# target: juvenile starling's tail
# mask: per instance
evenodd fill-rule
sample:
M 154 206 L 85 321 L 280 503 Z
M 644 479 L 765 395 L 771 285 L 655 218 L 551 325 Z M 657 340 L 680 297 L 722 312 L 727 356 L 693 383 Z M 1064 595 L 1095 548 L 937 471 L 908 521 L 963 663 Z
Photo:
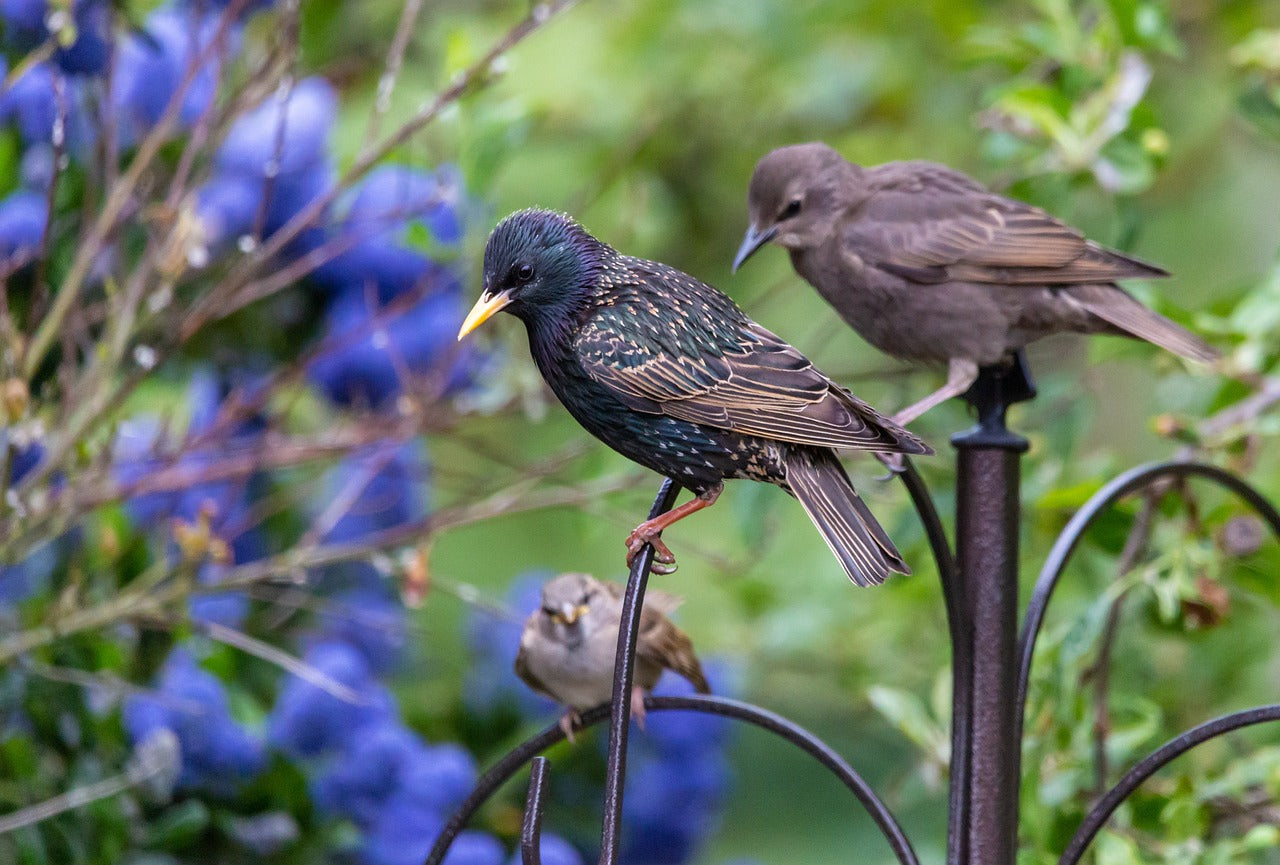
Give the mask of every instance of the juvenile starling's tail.
M 791 492 L 801 504 L 852 581 L 859 586 L 875 585 L 884 581 L 891 572 L 911 573 L 892 542 L 854 489 L 847 475 L 832 451 L 815 448 L 792 448 L 786 458 L 786 479 Z
M 1210 363 L 1220 358 L 1220 353 L 1197 335 L 1153 311 L 1116 286 L 1090 286 L 1071 291 L 1072 298 L 1082 307 L 1125 333 L 1152 343 L 1178 355 L 1201 362 Z

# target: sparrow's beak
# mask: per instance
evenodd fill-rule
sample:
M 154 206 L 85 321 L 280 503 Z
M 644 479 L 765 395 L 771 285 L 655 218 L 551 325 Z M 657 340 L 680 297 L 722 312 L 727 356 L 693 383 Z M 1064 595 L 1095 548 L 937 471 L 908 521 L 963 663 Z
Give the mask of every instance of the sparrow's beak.
M 510 304 L 512 300 L 510 292 L 502 292 L 490 295 L 486 289 L 471 310 L 462 324 L 457 337 L 460 341 L 492 316 Z
M 767 230 L 761 231 L 753 223 L 748 229 L 741 245 L 735 257 L 732 267 L 732 272 L 736 272 L 744 262 L 762 246 L 774 238 L 778 231 L 777 225 L 770 226 Z
M 586 615 L 589 611 L 588 605 L 578 605 L 564 604 L 555 618 L 563 623 L 567 625 L 572 625 L 580 618 Z

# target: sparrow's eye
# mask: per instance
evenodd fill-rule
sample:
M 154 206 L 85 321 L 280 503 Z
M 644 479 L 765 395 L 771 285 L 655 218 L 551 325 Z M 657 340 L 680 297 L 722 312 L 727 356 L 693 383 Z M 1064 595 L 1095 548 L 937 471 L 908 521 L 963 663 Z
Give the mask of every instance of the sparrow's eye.
M 802 207 L 802 199 L 797 197 L 793 199 L 784 207 L 779 216 L 779 220 L 783 220 L 791 218 L 799 214 Z
M 545 615 L 553 617 L 559 615 L 559 611 L 555 608 L 547 606 L 542 607 L 542 611 Z
M 529 264 L 525 263 L 517 267 L 515 276 L 518 282 L 523 283 L 529 282 L 534 277 L 534 268 Z

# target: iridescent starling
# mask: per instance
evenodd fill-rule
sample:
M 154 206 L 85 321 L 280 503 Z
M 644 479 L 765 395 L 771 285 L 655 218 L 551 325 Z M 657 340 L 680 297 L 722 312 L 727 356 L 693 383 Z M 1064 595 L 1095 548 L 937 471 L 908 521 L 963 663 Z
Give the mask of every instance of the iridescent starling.
M 858 585 L 880 583 L 890 571 L 909 572 L 890 539 L 855 492 L 836 456 L 835 448 L 914 454 L 931 453 L 926 445 L 819 372 L 798 351 L 755 322 L 722 293 L 667 265 L 623 255 L 594 237 L 566 215 L 528 209 L 509 216 L 495 228 L 485 248 L 482 295 L 461 327 L 460 339 L 503 308 L 525 322 L 533 358 L 552 390 L 580 424 L 615 450 L 696 493 L 694 499 L 636 528 L 627 539 L 628 561 L 647 543 L 653 543 L 658 562 L 673 565 L 675 559 L 659 537 L 662 529 L 715 501 L 725 479 L 742 478 L 776 484 L 798 499 L 849 576 Z
M 1219 356 L 1204 340 L 1148 309 L 1114 283 L 1116 279 L 1163 277 L 1165 270 L 1102 247 L 1039 208 L 992 193 L 970 177 L 939 164 L 914 160 L 864 167 L 850 163 L 824 143 L 807 143 L 773 150 L 758 162 L 749 186 L 750 227 L 734 261 L 734 271 L 758 248 L 771 241 L 787 249 L 794 267 L 864 339 L 887 354 L 913 362 L 949 364 L 947 385 L 893 417 L 903 425 L 949 397 L 960 395 L 975 381 L 979 367 L 996 364 L 1035 339 L 1057 332 L 1110 333 L 1143 339 L 1190 359 L 1208 362 Z

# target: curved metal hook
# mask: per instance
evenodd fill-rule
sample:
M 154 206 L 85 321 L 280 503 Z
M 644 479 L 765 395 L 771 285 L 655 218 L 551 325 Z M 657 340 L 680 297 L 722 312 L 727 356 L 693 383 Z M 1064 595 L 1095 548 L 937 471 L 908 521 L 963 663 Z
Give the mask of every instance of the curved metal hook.
M 599 865 L 616 865 L 619 854 L 624 785 L 636 647 L 644 594 L 654 559 L 654 546 L 646 544 L 633 561 L 623 599 L 615 661 L 609 732 L 606 756 L 607 765 L 604 789 L 604 809 Z M 650 520 L 671 509 L 681 488 L 672 478 L 665 478 L 649 513 Z
M 802 749 L 838 777 L 866 809 L 890 845 L 900 865 L 919 865 L 918 859 L 905 834 L 889 809 L 862 777 L 831 747 L 807 730 L 779 715 L 747 703 L 714 696 L 693 695 L 689 696 L 649 696 L 643 703 L 649 712 L 685 710 L 718 715 L 750 723 L 776 735 Z M 481 776 L 472 792 L 449 819 L 428 856 L 425 865 L 440 865 L 454 839 L 480 807 L 531 758 L 564 739 L 566 735 L 557 722 L 512 749 Z M 581 715 L 582 730 L 594 726 L 610 716 L 610 705 L 601 705 Z
M 952 688 L 951 759 L 948 808 L 947 863 L 962 865 L 962 827 L 968 826 L 968 808 L 970 736 L 972 732 L 971 705 L 973 667 L 972 650 L 972 627 L 967 612 L 966 592 L 943 524 L 927 488 L 910 459 L 904 457 L 903 471 L 899 473 L 924 528 L 938 571 L 943 593 L 952 653 Z
M 1020 661 L 1017 688 L 1016 715 L 1020 742 L 1024 724 L 1028 686 L 1035 645 L 1049 601 L 1068 562 L 1087 530 L 1104 511 L 1122 498 L 1163 478 L 1201 477 L 1218 484 L 1237 495 L 1268 523 L 1273 533 L 1280 539 L 1280 512 L 1260 493 L 1250 485 L 1229 472 L 1212 465 L 1190 462 L 1164 462 L 1137 467 L 1117 477 L 1097 491 L 1072 518 L 1057 539 L 1040 573 L 1028 606 L 1018 644 Z
M 1243 727 L 1280 720 L 1280 703 L 1241 711 L 1206 722 L 1183 733 L 1169 741 L 1138 763 L 1091 808 L 1063 853 L 1058 865 L 1076 865 L 1091 842 L 1120 804 L 1157 771 L 1194 747 L 1208 740 Z

